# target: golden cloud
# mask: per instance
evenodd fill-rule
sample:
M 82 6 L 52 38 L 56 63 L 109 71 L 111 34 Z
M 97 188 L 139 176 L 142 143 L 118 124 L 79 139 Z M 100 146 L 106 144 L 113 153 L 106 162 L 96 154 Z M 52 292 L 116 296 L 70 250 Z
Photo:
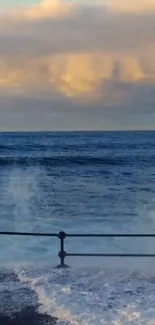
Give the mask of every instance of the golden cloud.
M 20 20 L 19 29 L 15 28 L 8 24 L 7 33 L 4 30 L 4 24 L 2 24 L 0 43 L 3 42 L 6 47 L 5 53 L 0 54 L 0 86 L 8 86 L 24 90 L 29 89 L 34 90 L 41 89 L 50 93 L 54 91 L 62 94 L 67 97 L 79 98 L 86 97 L 100 92 L 101 98 L 109 92 L 107 84 L 136 84 L 155 81 L 155 66 L 154 62 L 155 44 L 155 39 L 153 31 L 154 25 L 154 16 L 151 24 L 152 37 L 148 41 L 147 33 L 142 37 L 138 37 L 142 31 L 137 28 L 138 19 L 134 21 L 136 33 L 132 35 L 128 48 L 122 46 L 123 43 L 127 44 L 129 40 L 127 37 L 130 24 L 134 32 L 134 28 L 129 21 L 121 20 L 124 13 L 144 13 L 143 14 L 153 13 L 155 9 L 155 1 L 146 0 L 121 0 L 109 0 L 100 6 L 96 5 L 93 11 L 89 11 L 89 20 L 86 14 L 89 7 L 80 5 L 80 10 L 78 5 L 71 1 L 66 3 L 56 0 L 46 0 L 37 5 L 18 11 L 8 14 L 16 21 Z M 114 12 L 119 14 L 119 22 L 115 26 Z M 143 27 L 145 32 L 150 30 L 150 19 L 148 24 Z M 13 43 L 9 49 L 10 40 L 15 39 L 15 50 L 13 50 Z M 56 25 L 52 25 L 54 18 L 59 18 Z M 119 88 L 115 97 L 119 97 L 122 93 Z M 67 25 L 66 34 L 62 35 L 62 31 Z M 22 45 L 26 52 L 20 54 Z M 36 50 L 35 55 L 31 49 L 35 46 Z M 0 53 L 4 51 L 4 46 L 1 46 Z M 22 20 L 27 22 L 22 30 L 23 25 Z M 109 8 L 108 17 L 105 8 Z M 105 22 L 102 16 L 105 15 Z M 95 42 L 98 36 L 98 43 Z M 77 46 L 77 51 L 73 48 Z M 17 46 L 21 46 L 19 51 Z M 101 16 L 101 9 L 103 13 Z
M 62 1 L 58 0 L 45 0 L 40 3 L 40 4 L 14 10 L 14 11 L 9 12 L 1 13 L 1 17 L 5 18 L 10 19 L 17 22 L 20 21 L 27 21 L 31 20 L 33 21 L 45 19 L 61 17 L 69 15 L 73 9 L 75 5 L 75 4 L 68 2 L 70 3 L 62 3 Z
M 55 56 L 51 61 L 50 68 L 50 82 L 55 86 L 63 93 L 67 96 L 80 96 L 88 94 L 97 90 L 106 81 L 116 81 L 128 83 L 137 82 L 145 78 L 141 67 L 136 57 L 131 57 L 121 56 L 111 53 L 92 53 L 94 54 L 84 53 L 80 54 L 74 53 L 59 55 Z
M 143 14 L 152 13 L 152 11 L 155 11 L 155 1 L 153 0 L 114 0 L 107 0 L 107 5 L 110 10 L 119 14 L 123 14 L 123 13 L 140 15 Z
M 11 65 L 6 62 L 1 61 L 0 68 L 0 85 L 11 85 L 14 87 L 25 87 L 27 86 L 36 88 L 40 85 L 44 88 L 53 89 L 57 90 L 61 93 L 68 97 L 86 96 L 93 92 L 97 91 L 102 86 L 104 86 L 104 82 L 108 81 L 112 81 L 126 83 L 133 83 L 145 80 L 145 74 L 141 65 L 137 58 L 132 56 L 122 56 L 111 53 L 96 53 L 91 54 L 89 53 L 71 53 L 56 55 L 51 56 L 53 57 L 47 57 L 36 60 L 28 60 L 19 64 L 18 67 L 11 67 Z

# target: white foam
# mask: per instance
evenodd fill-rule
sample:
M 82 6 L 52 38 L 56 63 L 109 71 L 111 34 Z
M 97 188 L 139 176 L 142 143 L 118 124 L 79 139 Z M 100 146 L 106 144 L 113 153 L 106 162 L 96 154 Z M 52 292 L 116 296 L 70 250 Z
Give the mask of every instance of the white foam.
M 105 270 L 98 268 L 76 268 L 67 270 L 47 269 L 43 269 L 38 272 L 33 270 L 22 270 L 19 274 L 21 280 L 30 284 L 37 294 L 40 304 L 40 311 L 58 317 L 58 324 L 83 325 L 132 325 L 136 324 L 143 325 L 155 325 L 155 308 L 154 304 L 155 296 L 155 276 L 147 274 L 143 275 L 137 272 L 130 272 L 126 270 L 118 271 L 109 269 Z

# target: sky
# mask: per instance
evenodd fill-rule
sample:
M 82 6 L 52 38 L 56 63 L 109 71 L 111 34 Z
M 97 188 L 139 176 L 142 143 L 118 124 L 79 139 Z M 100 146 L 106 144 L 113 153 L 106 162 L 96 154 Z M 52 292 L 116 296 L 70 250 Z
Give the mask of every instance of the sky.
M 37 0 L 1 0 L 0 3 L 0 9 L 3 10 L 12 10 L 14 8 L 19 8 L 19 6 L 25 6 L 37 4 L 41 1 Z
M 87 130 L 155 130 L 155 0 L 35 0 L 0 0 L 0 131 L 6 131 Z

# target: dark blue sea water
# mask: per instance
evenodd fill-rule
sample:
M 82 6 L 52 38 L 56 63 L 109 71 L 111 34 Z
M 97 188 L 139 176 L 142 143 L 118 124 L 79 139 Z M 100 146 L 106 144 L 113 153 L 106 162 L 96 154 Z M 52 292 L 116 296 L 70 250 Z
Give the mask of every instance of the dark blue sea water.
M 0 133 L 0 231 L 8 231 L 59 232 L 61 230 L 71 233 L 155 233 L 155 132 L 59 132 L 55 133 Z M 129 259 L 78 258 L 71 258 L 66 261 L 72 268 L 64 271 L 53 269 L 58 263 L 59 240 L 55 238 L 36 238 L 4 237 L 0 236 L 0 263 L 3 268 L 14 270 L 18 276 L 22 286 L 29 286 L 37 296 L 40 306 L 40 310 L 58 318 L 58 324 L 82 325 L 117 324 L 155 324 L 155 311 L 154 307 L 155 293 L 155 261 L 151 259 Z M 66 240 L 66 248 L 67 252 L 144 253 L 155 253 L 155 239 L 125 239 L 121 238 L 93 239 L 83 238 L 79 240 L 71 238 Z M 1 293 L 5 292 L 4 284 L 13 292 L 16 286 L 10 279 L 0 286 Z M 19 302 L 15 294 L 15 310 Z

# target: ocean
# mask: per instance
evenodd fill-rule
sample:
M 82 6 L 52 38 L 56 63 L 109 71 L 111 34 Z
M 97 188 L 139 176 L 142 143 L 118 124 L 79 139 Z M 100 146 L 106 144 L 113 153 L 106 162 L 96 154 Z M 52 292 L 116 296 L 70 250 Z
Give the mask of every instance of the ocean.
M 0 231 L 38 232 L 57 233 L 61 231 L 68 233 L 155 233 L 155 132 L 114 132 L 92 132 L 0 133 Z M 65 325 L 107 325 L 155 324 L 155 258 L 114 258 L 92 257 L 74 257 L 66 258 L 66 262 L 70 267 L 64 270 L 55 268 L 59 262 L 58 253 L 60 244 L 57 238 L 32 237 L 0 236 L 0 324 L 15 325 L 19 324 L 30 325 L 56 324 Z M 65 238 L 65 248 L 68 253 L 155 253 L 155 238 L 86 238 Z

